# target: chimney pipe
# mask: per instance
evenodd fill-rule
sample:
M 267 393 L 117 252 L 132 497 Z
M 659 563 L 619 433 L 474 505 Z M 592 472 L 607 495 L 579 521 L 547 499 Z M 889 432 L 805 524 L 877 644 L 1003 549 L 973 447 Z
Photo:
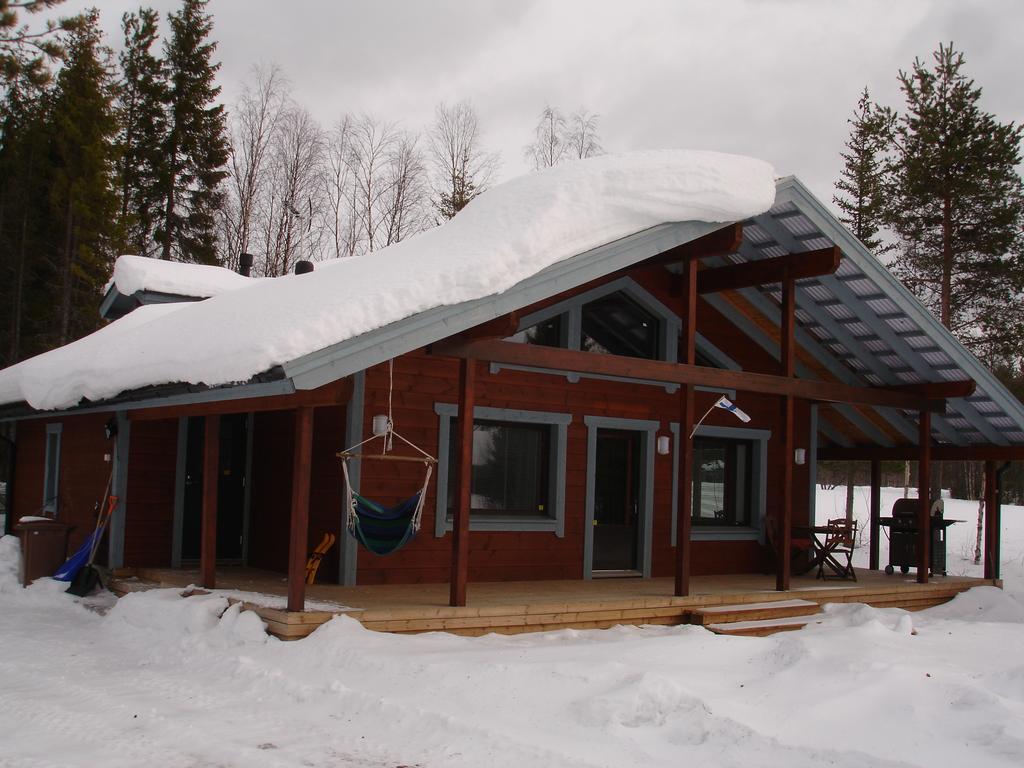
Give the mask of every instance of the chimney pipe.
M 250 272 L 254 262 L 254 258 L 252 254 L 246 253 L 241 253 L 239 256 L 239 260 L 238 273 L 243 276 L 248 277 L 250 276 Z
M 314 263 L 306 260 L 300 260 L 295 263 L 294 274 L 299 275 L 314 272 Z

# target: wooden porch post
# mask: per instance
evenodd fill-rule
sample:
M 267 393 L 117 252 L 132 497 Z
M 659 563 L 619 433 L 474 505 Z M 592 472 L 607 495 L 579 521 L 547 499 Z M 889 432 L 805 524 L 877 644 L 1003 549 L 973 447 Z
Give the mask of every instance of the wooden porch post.
M 998 578 L 998 552 L 997 548 L 998 522 L 996 485 L 997 481 L 996 470 L 996 462 L 989 460 L 984 463 L 984 578 L 989 579 Z
M 931 533 L 930 506 L 931 434 L 930 422 L 931 413 L 922 409 L 919 413 L 919 452 L 918 491 L 919 497 L 918 536 L 917 548 L 918 552 L 917 583 L 928 583 L 931 559 L 930 553 Z
M 791 572 L 792 526 L 794 439 L 794 396 L 787 394 L 782 397 L 781 404 L 782 428 L 782 467 L 781 510 L 779 523 L 776 590 L 789 591 Z M 794 335 L 795 313 L 795 287 L 793 279 L 787 272 L 782 283 L 780 338 L 781 375 L 791 380 L 795 374 L 795 342 Z
M 219 434 L 220 416 L 212 413 L 204 418 L 204 442 L 201 529 L 200 560 L 200 572 L 202 587 L 212 590 L 216 585 L 216 557 L 217 511 L 219 476 Z
M 450 606 L 465 606 L 468 577 L 469 533 L 473 447 L 473 429 L 475 398 L 475 364 L 473 360 L 462 358 L 460 363 L 459 432 L 459 457 L 457 475 L 457 500 L 454 517 L 453 528 L 450 588 Z
M 304 611 L 305 591 L 305 568 L 307 560 L 311 462 L 312 454 L 313 408 L 308 405 L 295 409 L 295 425 L 293 451 L 292 491 L 289 550 L 287 611 Z
M 874 457 L 870 462 L 870 531 L 869 554 L 869 570 L 879 570 L 880 516 L 881 499 L 880 495 L 881 473 L 880 460 Z
M 693 441 L 691 436 L 695 418 L 695 387 L 691 384 L 684 384 L 681 388 L 680 434 L 677 475 L 679 479 L 676 537 L 675 596 L 685 596 L 689 595 L 692 512 Z M 682 362 L 693 366 L 696 358 L 695 341 L 697 282 L 697 260 L 690 259 L 683 262 L 684 304 L 681 352 Z

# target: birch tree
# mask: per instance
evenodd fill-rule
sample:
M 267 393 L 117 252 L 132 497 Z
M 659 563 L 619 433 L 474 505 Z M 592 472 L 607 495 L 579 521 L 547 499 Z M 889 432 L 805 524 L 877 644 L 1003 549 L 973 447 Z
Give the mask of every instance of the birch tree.
M 485 151 L 482 146 L 479 122 L 476 112 L 468 101 L 462 101 L 451 106 L 441 103 L 435 108 L 435 119 L 428 133 L 427 144 L 433 175 L 433 205 L 443 219 L 450 219 L 472 199 L 486 188 L 498 165 L 498 156 Z

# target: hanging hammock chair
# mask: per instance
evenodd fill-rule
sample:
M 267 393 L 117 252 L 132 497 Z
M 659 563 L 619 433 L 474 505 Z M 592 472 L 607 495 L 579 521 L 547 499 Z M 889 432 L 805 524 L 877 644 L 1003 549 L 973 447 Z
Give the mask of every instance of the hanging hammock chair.
M 370 551 L 378 555 L 389 555 L 399 550 L 415 537 L 420 528 L 427 490 L 436 459 L 393 430 L 391 399 L 393 388 L 393 364 L 389 361 L 389 384 L 388 413 L 384 427 L 366 440 L 336 455 L 341 459 L 345 496 L 346 524 L 349 532 Z M 421 487 L 414 495 L 389 508 L 360 495 L 352 486 L 348 462 L 354 459 L 422 462 L 425 467 L 425 476 Z M 419 456 L 397 455 L 392 452 L 395 437 L 420 454 Z M 377 440 L 381 441 L 381 453 L 359 452 L 360 448 Z

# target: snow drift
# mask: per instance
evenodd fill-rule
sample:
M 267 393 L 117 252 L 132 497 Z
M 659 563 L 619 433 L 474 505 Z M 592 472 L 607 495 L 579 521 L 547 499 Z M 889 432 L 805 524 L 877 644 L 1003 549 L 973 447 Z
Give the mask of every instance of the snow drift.
M 506 290 L 555 263 L 660 224 L 679 221 L 734 222 L 762 213 L 772 206 L 775 192 L 773 168 L 760 160 L 717 153 L 675 150 L 635 153 L 578 161 L 511 180 L 477 197 L 449 223 L 368 255 L 320 263 L 314 273 L 251 281 L 200 302 L 137 311 L 93 335 L 0 372 L 0 402 L 26 401 L 37 410 L 71 407 L 83 399 L 98 401 L 141 386 L 176 382 L 216 385 L 245 381 L 270 368 L 429 309 L 484 298 Z M 152 285 L 151 276 L 135 274 L 125 287 Z M 167 265 L 148 265 L 162 271 Z

